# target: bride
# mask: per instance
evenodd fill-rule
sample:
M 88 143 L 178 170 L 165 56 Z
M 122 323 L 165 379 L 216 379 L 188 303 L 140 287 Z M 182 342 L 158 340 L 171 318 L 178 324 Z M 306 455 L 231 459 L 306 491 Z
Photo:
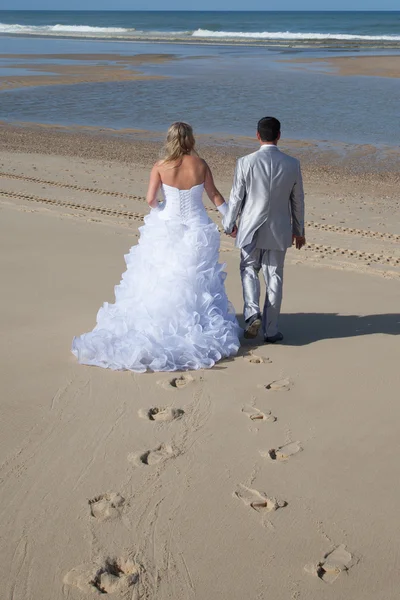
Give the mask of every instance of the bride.
M 226 275 L 218 261 L 220 239 L 217 227 L 209 218 L 202 201 L 203 190 L 223 215 L 228 207 L 216 187 L 209 166 L 194 153 L 195 141 L 192 128 L 186 123 L 179 122 L 172 124 L 168 131 L 164 159 L 156 163 L 151 172 L 147 196 L 151 210 L 140 230 L 139 244 L 132 247 L 125 257 L 127 268 L 119 285 L 115 287 L 115 304 L 104 303 L 97 315 L 97 324 L 93 330 L 73 339 L 72 351 L 80 363 L 118 370 L 123 369 L 137 372 L 154 371 L 168 371 L 209 368 L 222 358 L 236 355 L 239 347 L 239 329 L 233 309 L 227 298 L 224 285 Z M 164 202 L 159 203 L 156 197 L 161 188 Z

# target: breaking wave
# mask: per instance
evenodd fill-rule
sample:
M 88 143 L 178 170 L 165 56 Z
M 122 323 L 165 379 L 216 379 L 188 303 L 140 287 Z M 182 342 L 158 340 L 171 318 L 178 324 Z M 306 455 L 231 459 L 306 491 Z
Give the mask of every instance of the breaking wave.
M 244 32 L 222 31 L 216 31 L 199 29 L 193 32 L 192 36 L 200 38 L 241 39 L 287 40 L 318 40 L 322 41 L 326 40 L 367 41 L 400 41 L 400 36 L 392 35 L 388 35 L 376 36 L 348 34 L 332 33 L 308 33 L 284 32 Z

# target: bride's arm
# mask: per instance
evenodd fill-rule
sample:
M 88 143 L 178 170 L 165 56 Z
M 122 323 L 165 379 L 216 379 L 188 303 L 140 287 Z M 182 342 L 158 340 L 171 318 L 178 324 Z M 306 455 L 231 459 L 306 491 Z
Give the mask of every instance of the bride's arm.
M 211 171 L 206 162 L 205 164 L 206 168 L 205 179 L 205 189 L 208 196 L 211 201 L 221 213 L 224 216 L 226 212 L 227 206 L 223 197 L 215 185 Z
M 159 169 L 159 163 L 156 163 L 151 171 L 146 199 L 147 202 L 151 208 L 157 208 L 158 204 L 157 195 L 161 185 L 161 181 Z

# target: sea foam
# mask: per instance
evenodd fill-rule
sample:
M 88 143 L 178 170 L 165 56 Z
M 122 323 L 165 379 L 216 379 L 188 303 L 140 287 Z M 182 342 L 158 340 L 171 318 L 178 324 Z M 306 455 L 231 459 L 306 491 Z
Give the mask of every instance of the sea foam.
M 126 33 L 130 31 L 134 31 L 134 29 L 117 28 L 109 27 L 95 27 L 83 25 L 64 25 L 58 24 L 50 26 L 29 26 L 17 24 L 10 24 L 0 23 L 0 33 L 23 34 L 34 34 L 59 33 L 81 34 L 90 33 L 101 33 L 105 34 Z
M 198 29 L 192 33 L 192 37 L 205 38 L 238 39 L 245 39 L 296 40 L 343 40 L 350 41 L 354 40 L 377 41 L 400 41 L 400 36 L 394 35 L 373 36 L 363 35 L 342 34 L 338 33 L 314 33 L 280 32 L 244 32 L 222 31 L 215 31 L 202 29 Z
M 400 43 L 400 35 L 395 34 L 385 35 L 372 35 L 352 34 L 329 32 L 325 33 L 280 31 L 265 31 L 253 32 L 200 29 L 185 31 L 171 31 L 137 30 L 133 28 L 111 27 L 104 27 L 84 25 L 67 25 L 63 24 L 47 25 L 29 25 L 0 23 L 0 35 L 27 35 L 76 37 L 110 38 L 134 40 L 171 41 L 191 41 L 198 40 L 199 43 L 217 39 L 240 43 L 244 41 L 253 42 L 259 40 L 268 43 L 290 41 L 323 43 L 338 42 L 350 43 L 354 42 L 365 43 L 372 42 L 376 45 L 380 43 Z

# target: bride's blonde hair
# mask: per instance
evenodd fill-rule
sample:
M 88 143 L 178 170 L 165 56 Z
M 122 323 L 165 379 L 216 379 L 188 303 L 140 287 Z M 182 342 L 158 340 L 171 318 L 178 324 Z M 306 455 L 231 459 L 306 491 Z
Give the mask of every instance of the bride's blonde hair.
M 163 158 L 164 162 L 171 162 L 179 160 L 185 155 L 189 155 L 194 151 L 195 141 L 192 127 L 188 124 L 184 122 L 175 122 L 168 129 L 166 141 L 164 148 L 164 154 Z

